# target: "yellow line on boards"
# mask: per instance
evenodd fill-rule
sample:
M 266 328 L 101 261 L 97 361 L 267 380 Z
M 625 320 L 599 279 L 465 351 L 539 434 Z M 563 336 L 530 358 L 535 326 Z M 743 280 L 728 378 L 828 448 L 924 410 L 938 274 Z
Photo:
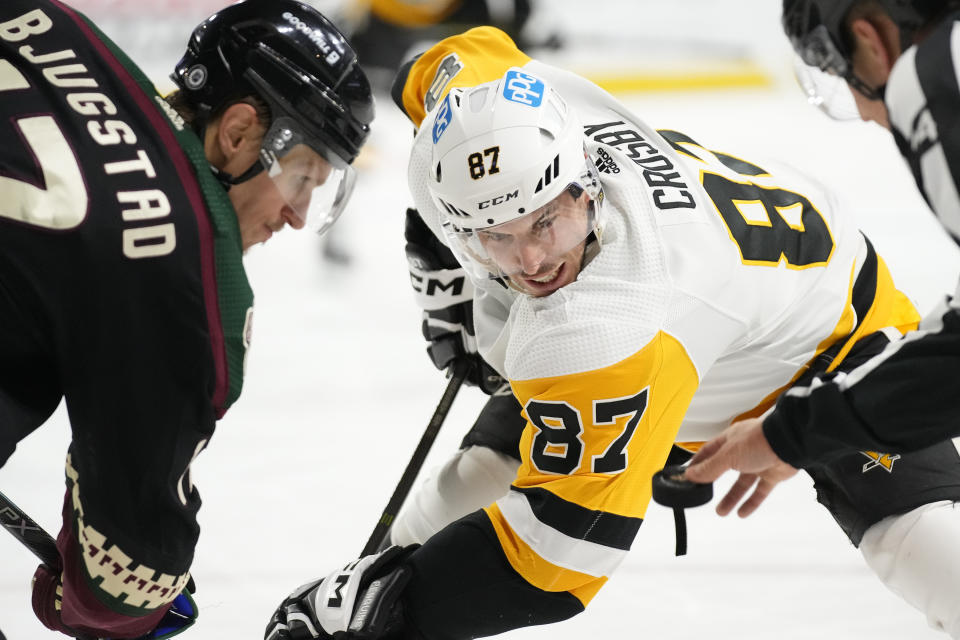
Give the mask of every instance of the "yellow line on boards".
M 582 74 L 601 87 L 611 93 L 678 91 L 718 89 L 768 88 L 774 86 L 774 80 L 770 75 L 759 69 L 750 69 L 741 71 L 678 72 L 670 73 L 628 72 L 617 74 L 594 74 L 587 72 Z

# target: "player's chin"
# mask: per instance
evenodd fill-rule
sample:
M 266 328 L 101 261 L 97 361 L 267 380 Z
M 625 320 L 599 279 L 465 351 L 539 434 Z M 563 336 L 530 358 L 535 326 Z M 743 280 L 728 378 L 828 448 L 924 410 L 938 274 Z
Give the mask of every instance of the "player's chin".
M 272 238 L 275 232 L 267 225 L 265 225 L 259 229 L 257 236 L 256 244 L 262 245 L 266 243 Z
M 248 250 L 257 245 L 263 245 L 274 235 L 273 231 L 266 227 L 264 227 L 251 232 L 242 234 L 242 251 L 245 255 Z

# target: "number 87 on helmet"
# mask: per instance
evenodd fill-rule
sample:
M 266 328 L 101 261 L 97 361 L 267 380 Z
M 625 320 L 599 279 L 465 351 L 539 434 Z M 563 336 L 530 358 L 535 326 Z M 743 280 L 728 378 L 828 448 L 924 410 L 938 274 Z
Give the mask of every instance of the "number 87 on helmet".
M 594 247 L 598 245 L 603 195 L 596 168 L 585 152 L 581 121 L 559 94 L 542 80 L 514 67 L 498 80 L 463 89 L 452 88 L 438 110 L 432 129 L 432 155 L 427 188 L 442 214 L 441 222 L 447 243 L 475 279 L 499 279 L 516 290 L 534 296 L 545 296 L 574 281 Z

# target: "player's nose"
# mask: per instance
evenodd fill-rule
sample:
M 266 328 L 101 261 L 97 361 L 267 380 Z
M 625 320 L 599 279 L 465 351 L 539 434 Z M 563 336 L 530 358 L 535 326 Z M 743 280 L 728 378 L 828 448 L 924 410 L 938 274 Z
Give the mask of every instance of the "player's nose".
M 518 249 L 518 259 L 522 270 L 524 274 L 532 275 L 537 273 L 546 256 L 546 252 L 540 243 L 533 241 L 522 241 Z
M 305 225 L 304 219 L 291 207 L 285 205 L 281 211 L 281 218 L 284 223 L 297 230 L 302 229 Z

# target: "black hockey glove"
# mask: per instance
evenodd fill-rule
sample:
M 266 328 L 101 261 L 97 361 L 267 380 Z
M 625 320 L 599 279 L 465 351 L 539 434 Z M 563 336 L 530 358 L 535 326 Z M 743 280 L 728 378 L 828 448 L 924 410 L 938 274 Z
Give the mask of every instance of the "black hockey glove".
M 301 586 L 286 598 L 275 612 L 265 630 L 264 640 L 303 640 L 307 639 L 364 640 L 390 640 L 402 637 L 403 617 L 399 597 L 410 577 L 410 569 L 403 562 L 419 545 L 411 545 L 406 547 L 392 546 L 381 552 L 355 560 L 324 578 Z
M 416 209 L 408 208 L 406 214 L 405 237 L 409 273 L 417 302 L 423 310 L 423 335 L 429 343 L 427 352 L 436 367 L 449 373 L 454 363 L 465 360 L 471 365 L 465 382 L 479 388 L 489 395 L 495 392 L 506 382 L 477 352 L 473 319 L 473 286 L 467 275 L 448 247 L 441 243 L 423 221 Z

